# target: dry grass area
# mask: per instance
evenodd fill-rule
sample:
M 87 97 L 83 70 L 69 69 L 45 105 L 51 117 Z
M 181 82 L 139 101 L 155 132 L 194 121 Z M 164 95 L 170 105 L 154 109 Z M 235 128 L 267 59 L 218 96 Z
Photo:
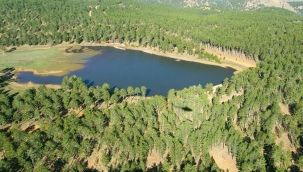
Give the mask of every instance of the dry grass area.
M 31 120 L 27 121 L 21 124 L 20 129 L 22 131 L 24 131 L 28 128 L 34 125 L 35 121 L 36 120 Z
M 40 86 L 42 85 L 40 84 L 35 84 L 31 82 L 25 83 L 23 84 L 15 82 L 10 82 L 9 85 L 7 85 L 4 89 L 4 90 L 9 91 L 10 94 L 18 93 L 22 92 L 27 89 L 30 88 L 36 88 L 36 89 Z M 46 84 L 45 86 L 48 88 L 59 89 L 61 86 L 60 85 Z
M 288 105 L 282 104 L 284 103 L 279 103 L 280 108 L 281 112 L 285 115 L 291 115 L 291 113 L 290 113 Z
M 129 104 L 131 103 L 135 103 L 142 99 L 144 99 L 144 97 L 138 96 L 131 96 L 127 97 L 123 100 Z M 149 97 L 146 97 L 146 99 L 149 99 Z
M 88 163 L 87 167 L 91 169 L 95 169 L 99 171 L 107 171 L 107 169 L 102 162 L 102 157 L 104 150 L 105 149 L 101 148 L 99 149 L 95 148 L 90 156 L 86 159 Z
M 213 92 L 208 94 L 208 98 L 209 102 L 212 102 L 212 100 L 217 89 L 218 88 L 222 86 L 222 84 L 218 84 L 218 85 L 213 86 Z
M 22 89 L 33 88 L 39 88 L 37 87 L 41 86 L 41 84 L 37 84 L 30 82 L 23 84 L 15 82 L 11 82 L 9 83 L 11 87 Z M 48 88 L 59 89 L 61 86 L 60 85 L 46 84 L 45 86 Z
M 225 95 L 227 94 L 222 95 L 220 99 L 220 103 L 228 102 L 230 100 L 234 97 L 240 96 L 244 94 L 244 90 L 242 89 L 241 91 L 237 92 L 234 90 L 232 91 L 230 95 Z M 213 98 L 215 93 L 218 88 L 222 86 L 222 84 L 218 84 L 218 85 L 213 86 L 213 90 L 212 94 L 208 94 L 208 99 L 211 103 L 212 102 L 212 98 Z
M 31 133 L 38 129 L 40 129 L 40 126 L 38 121 L 36 121 L 33 119 L 34 120 L 30 120 L 25 122 L 21 124 L 20 129 L 22 131 L 28 130 L 28 133 Z
M 3 158 L 4 160 L 4 151 L 1 151 L 0 154 L 0 162 Z
M 37 130 L 40 129 L 40 125 L 39 127 L 38 122 L 36 122 L 35 121 L 34 126 L 33 125 L 30 131 L 29 129 L 29 133 L 32 133 Z
M 237 123 L 237 114 L 236 114 L 234 119 L 233 122 L 233 123 L 235 130 L 239 131 L 242 137 L 244 138 L 246 135 L 241 129 L 239 125 Z
M 215 55 L 216 56 L 221 60 L 223 67 L 231 67 L 238 71 L 242 71 L 248 68 L 252 67 L 256 67 L 256 62 L 235 56 L 229 54 L 220 50 L 219 49 L 215 51 L 215 50 L 208 48 L 210 49 L 205 49 L 205 52 L 211 54 Z
M 11 124 L 7 124 L 5 125 L 0 125 L 0 130 L 3 130 L 7 128 L 11 127 Z
M 83 114 L 83 110 L 80 106 L 78 109 L 74 110 L 74 113 L 76 113 L 78 117 L 78 118 L 82 117 L 84 113 Z
M 292 146 L 289 137 L 288 139 L 288 134 L 289 133 L 285 132 L 283 133 L 282 133 L 281 137 L 279 137 L 275 140 L 275 144 L 278 145 L 282 142 L 284 145 L 283 150 L 286 151 L 291 151 L 296 152 L 296 149 Z
M 15 68 L 16 71 L 25 71 L 25 72 L 27 71 L 32 72 L 37 75 L 56 75 L 60 74 L 59 75 L 65 71 L 60 70 L 54 71 L 50 71 L 44 70 L 46 71 L 41 71 L 41 69 L 38 73 L 38 70 L 34 69 L 29 69 Z
M 154 148 L 153 149 L 149 151 L 146 163 L 146 168 L 150 169 L 151 168 L 154 166 L 160 165 L 159 164 L 164 162 L 164 159 L 163 158 L 158 151 Z
M 220 103 L 227 102 L 233 98 L 234 97 L 240 96 L 244 94 L 244 90 L 241 90 L 241 92 L 232 91 L 232 92 L 229 96 L 225 94 L 221 96 L 220 101 Z
M 228 147 L 223 145 L 224 144 L 221 144 L 217 146 L 213 146 L 209 151 L 210 156 L 214 159 L 218 167 L 224 171 L 234 172 L 238 172 L 239 170 L 237 169 L 236 162 L 236 158 L 232 158 L 232 154 L 230 153 L 228 153 Z

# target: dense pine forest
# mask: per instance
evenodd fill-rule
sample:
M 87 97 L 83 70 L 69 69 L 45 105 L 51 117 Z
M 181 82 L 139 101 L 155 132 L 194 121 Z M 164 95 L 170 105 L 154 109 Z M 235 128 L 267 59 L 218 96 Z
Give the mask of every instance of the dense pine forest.
M 0 72 L 0 171 L 214 171 L 227 170 L 219 167 L 214 158 L 209 152 L 214 147 L 222 146 L 228 150 L 228 154 L 235 160 L 237 169 L 242 171 L 303 171 L 303 46 L 303 18 L 295 13 L 277 8 L 267 8 L 251 11 L 232 11 L 204 10 L 200 8 L 181 8 L 174 6 L 150 4 L 129 0 L 120 1 L 116 0 L 54 0 L 50 1 L 32 0 L 8 0 L 0 2 L 1 15 L 0 26 L 0 43 L 3 53 L 10 47 L 17 47 L 23 45 L 55 45 L 63 43 L 102 42 L 110 40 L 117 40 L 122 43 L 145 47 L 156 47 L 165 52 L 171 52 L 177 49 L 179 53 L 196 54 L 203 54 L 205 46 L 221 47 L 225 51 L 236 50 L 245 54 L 246 58 L 256 61 L 258 66 L 236 74 L 230 79 L 225 79 L 220 87 L 215 87 L 211 84 L 194 86 L 180 90 L 170 90 L 167 97 L 160 96 L 146 97 L 146 88 L 118 88 L 111 90 L 110 84 L 94 87 L 87 87 L 80 77 L 64 77 L 60 89 L 51 89 L 41 85 L 38 89 L 30 88 L 20 93 L 13 94 L 3 89 L 10 81 L 13 76 L 13 67 Z M 140 100 L 132 101 L 134 96 L 140 96 Z

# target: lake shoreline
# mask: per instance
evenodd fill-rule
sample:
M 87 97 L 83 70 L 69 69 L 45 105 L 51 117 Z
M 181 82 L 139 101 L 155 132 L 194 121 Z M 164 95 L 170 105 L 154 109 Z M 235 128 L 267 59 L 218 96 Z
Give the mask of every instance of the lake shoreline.
M 198 63 L 226 68 L 229 67 L 235 69 L 235 73 L 240 72 L 249 68 L 256 67 L 256 63 L 252 61 L 243 59 L 239 59 L 235 57 L 229 56 L 224 56 L 224 57 L 219 54 L 215 52 L 205 51 L 207 53 L 216 55 L 221 61 L 221 63 L 214 62 L 206 59 L 201 59 L 197 57 L 197 55 L 182 54 L 178 53 L 173 53 L 158 51 L 151 47 L 145 47 L 129 45 L 122 44 L 116 43 L 93 43 L 83 42 L 80 44 L 75 44 L 63 43 L 58 45 L 52 46 L 61 50 L 67 48 L 79 46 L 81 47 L 90 46 L 107 46 L 122 50 L 132 50 L 139 51 L 164 57 L 176 59 L 176 61 L 180 61 L 180 60 Z M 60 70 L 46 70 L 42 72 L 34 68 L 28 68 L 26 69 L 17 67 L 16 70 L 18 72 L 32 72 L 36 75 L 44 76 L 51 75 L 58 76 L 62 76 L 67 74 L 72 71 L 78 70 L 84 68 L 84 64 L 78 64 L 75 68 L 71 68 L 67 70 L 64 69 Z M 44 45 L 33 46 L 23 45 L 18 48 L 33 50 L 38 49 L 42 49 L 51 48 L 50 46 Z
M 238 59 L 237 57 L 227 56 L 223 56 L 215 52 L 208 51 L 204 51 L 207 53 L 216 55 L 221 61 L 223 63 L 219 63 L 215 62 L 205 59 L 201 59 L 194 55 L 185 54 L 173 53 L 158 51 L 153 48 L 149 47 L 135 46 L 116 43 L 102 43 L 98 44 L 94 43 L 85 43 L 87 42 L 78 45 L 83 46 L 108 46 L 123 50 L 130 50 L 141 51 L 147 53 L 170 58 L 176 59 L 176 61 L 180 61 L 180 60 L 198 63 L 226 68 L 230 67 L 231 68 L 235 69 L 235 73 L 237 73 L 247 69 L 256 67 L 256 62 L 250 60 L 242 59 Z
M 158 51 L 153 48 L 149 47 L 142 47 L 138 46 L 128 45 L 113 43 L 114 44 L 104 43 L 99 44 L 97 43 L 87 43 L 85 42 L 81 44 L 73 44 L 65 43 L 58 45 L 52 47 L 54 47 L 58 49 L 65 50 L 69 49 L 71 47 L 88 47 L 90 46 L 111 47 L 122 50 L 126 50 L 143 51 L 141 52 L 152 54 L 163 57 L 172 58 L 176 60 L 177 61 L 182 61 L 180 60 L 186 61 L 221 67 L 225 68 L 229 67 L 235 69 L 235 73 L 242 71 L 251 67 L 255 67 L 255 66 L 249 63 L 238 63 L 241 61 L 238 61 L 237 65 L 231 65 L 225 62 L 230 59 L 224 59 L 223 63 L 218 63 L 203 59 L 199 59 L 197 56 L 185 54 L 181 54 L 164 52 Z M 54 76 L 61 76 L 69 73 L 74 70 L 53 70 L 37 71 L 38 70 L 34 68 L 32 69 L 28 69 L 16 68 L 15 73 L 22 72 L 32 72 L 36 75 L 45 76 L 53 75 Z M 29 82 L 27 83 L 15 83 L 11 84 L 11 86 L 16 87 L 32 87 L 32 86 L 36 87 L 43 84 L 37 84 Z M 37 45 L 39 46 L 22 46 L 18 48 L 24 49 L 28 49 L 32 50 L 39 49 L 43 49 L 52 48 L 49 46 L 43 46 Z M 79 65 L 75 70 L 78 70 L 84 68 L 84 62 L 83 64 L 79 64 Z M 56 89 L 60 87 L 60 85 L 55 85 Z M 52 87 L 54 86 L 49 86 Z

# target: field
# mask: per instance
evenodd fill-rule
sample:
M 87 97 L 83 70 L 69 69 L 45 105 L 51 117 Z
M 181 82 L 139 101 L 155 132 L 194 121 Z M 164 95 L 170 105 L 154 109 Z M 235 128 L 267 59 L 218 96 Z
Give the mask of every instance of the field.
M 0 53 L 0 70 L 10 67 L 15 67 L 19 71 L 32 71 L 36 74 L 43 75 L 63 75 L 68 73 L 73 70 L 81 69 L 86 58 L 91 57 L 98 52 L 79 46 L 65 45 L 63 46 L 58 46 L 54 47 L 46 46 L 33 46 L 11 47 L 7 48 L 8 50 L 4 53 Z

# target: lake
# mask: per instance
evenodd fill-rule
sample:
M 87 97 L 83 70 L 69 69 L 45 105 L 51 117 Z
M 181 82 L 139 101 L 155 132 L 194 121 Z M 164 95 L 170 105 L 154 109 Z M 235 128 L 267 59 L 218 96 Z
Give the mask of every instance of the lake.
M 133 50 L 122 50 L 111 47 L 105 47 L 101 46 L 99 47 L 90 47 L 88 48 L 101 50 L 102 53 L 89 58 L 88 58 L 84 68 L 82 69 L 70 72 L 68 76 L 76 75 L 77 77 L 81 77 L 84 82 L 89 86 L 100 86 L 104 83 L 108 83 L 112 88 L 116 87 L 125 89 L 129 86 L 137 87 L 146 86 L 148 90 L 147 93 L 149 96 L 156 95 L 161 95 L 166 96 L 169 90 L 172 89 L 179 90 L 194 85 L 201 85 L 204 87 L 207 83 L 211 83 L 214 85 L 220 84 L 226 78 L 230 78 L 235 70 L 231 68 L 225 68 L 197 63 L 184 61 L 177 61 L 174 59 L 155 55 Z M 41 76 L 35 75 L 31 72 L 20 72 L 18 76 L 20 83 L 26 83 L 30 81 L 39 84 L 61 84 L 62 80 L 64 76 Z

